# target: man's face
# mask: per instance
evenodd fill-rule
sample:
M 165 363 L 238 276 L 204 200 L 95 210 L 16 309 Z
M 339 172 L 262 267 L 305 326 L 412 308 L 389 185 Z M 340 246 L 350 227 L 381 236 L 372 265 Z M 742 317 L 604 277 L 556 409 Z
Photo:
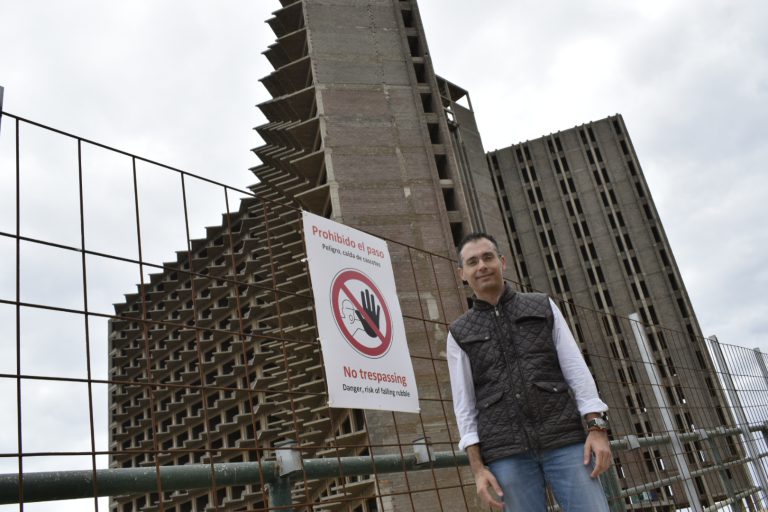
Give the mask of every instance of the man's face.
M 460 275 L 462 279 L 468 282 L 478 298 L 493 302 L 497 299 L 503 289 L 504 284 L 502 274 L 506 267 L 504 256 L 499 255 L 496 249 L 491 241 L 483 238 L 466 243 L 462 249 L 460 254 L 463 265 L 460 269 Z

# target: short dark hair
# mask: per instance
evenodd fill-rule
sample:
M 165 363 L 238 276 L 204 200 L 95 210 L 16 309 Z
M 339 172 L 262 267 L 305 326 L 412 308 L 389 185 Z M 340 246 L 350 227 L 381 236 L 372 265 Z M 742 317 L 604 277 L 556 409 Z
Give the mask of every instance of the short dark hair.
M 499 255 L 501 254 L 499 248 L 497 240 L 491 235 L 487 233 L 478 231 L 479 232 L 472 232 L 464 236 L 459 243 L 457 251 L 458 255 L 458 259 L 459 267 L 463 267 L 463 260 L 462 262 L 461 252 L 464 246 L 468 243 L 483 239 L 487 239 L 489 241 L 493 244 L 494 248 Z

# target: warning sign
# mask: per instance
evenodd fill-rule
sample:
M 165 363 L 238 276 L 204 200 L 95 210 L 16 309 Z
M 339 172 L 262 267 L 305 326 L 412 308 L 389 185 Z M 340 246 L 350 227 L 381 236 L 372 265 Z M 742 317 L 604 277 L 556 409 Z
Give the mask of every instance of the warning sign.
M 304 211 L 303 216 L 304 233 L 321 345 L 326 372 L 330 406 L 375 409 L 409 412 L 419 412 L 418 396 L 388 249 L 384 241 L 370 235 Z
M 335 276 L 331 289 L 331 301 L 335 320 L 345 339 L 362 355 L 372 358 L 377 358 L 385 355 L 390 347 L 392 339 L 392 323 L 388 305 L 382 294 L 370 278 L 361 272 L 353 269 L 346 269 Z

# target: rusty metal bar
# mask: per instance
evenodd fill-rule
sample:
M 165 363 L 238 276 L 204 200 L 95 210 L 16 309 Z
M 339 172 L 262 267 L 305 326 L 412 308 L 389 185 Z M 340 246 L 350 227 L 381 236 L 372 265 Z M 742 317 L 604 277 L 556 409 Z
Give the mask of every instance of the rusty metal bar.
M 16 215 L 15 224 L 16 232 L 15 255 L 16 259 L 15 278 L 15 298 L 16 302 L 15 309 L 16 337 L 15 341 L 16 359 L 16 390 L 17 438 L 18 460 L 18 476 L 23 475 L 22 437 L 21 366 L 21 286 L 20 282 L 21 268 L 21 252 L 20 195 L 20 123 L 16 118 L 15 129 L 15 163 L 16 195 Z M 18 488 L 18 498 L 20 502 L 24 502 L 23 488 Z
M 2 112 L 2 115 L 16 120 L 17 124 L 21 122 L 67 137 L 119 154 L 171 171 L 214 185 L 246 195 L 252 198 L 256 198 L 272 207 L 279 206 L 300 213 L 301 209 L 294 204 L 277 201 L 273 199 L 257 196 L 253 191 L 231 186 L 218 181 L 153 160 L 89 139 L 81 137 L 59 129 L 7 112 Z M 456 263 L 456 258 L 437 253 L 377 234 L 376 236 L 386 241 L 395 243 L 400 246 L 416 250 L 421 253 Z M 363 229 L 361 231 L 371 234 Z M 457 283 L 460 283 L 457 276 Z
M 158 166 L 162 168 L 195 178 L 208 183 L 233 190 L 254 197 L 253 192 L 244 190 L 229 186 L 220 182 L 153 160 L 92 140 L 78 136 L 62 130 L 7 112 L 2 112 L 3 115 L 14 119 L 18 122 L 23 122 L 29 125 L 86 143 L 94 146 L 100 148 L 135 159 L 142 162 Z M 283 204 L 276 201 L 276 204 Z M 292 207 L 287 205 L 282 206 Z
M 139 288 L 141 309 L 142 329 L 142 335 L 144 346 L 146 379 L 138 378 L 151 385 L 154 381 L 152 377 L 152 355 L 148 321 L 149 317 L 146 297 L 147 293 L 144 277 L 143 251 L 139 194 L 136 158 L 132 158 L 133 197 L 134 201 L 138 256 L 139 262 L 139 271 L 140 283 Z M 156 388 L 148 385 L 147 390 L 150 404 L 149 411 L 151 425 L 153 454 L 157 454 L 159 450 L 156 434 L 158 430 L 158 423 L 156 418 L 155 395 Z M 159 472 L 160 464 L 157 455 L 155 455 L 155 483 L 157 492 L 162 494 L 163 490 Z M 139 385 L 146 386 L 145 382 Z M 164 510 L 161 504 L 161 512 Z
M 94 493 L 97 486 L 96 467 L 97 469 L 94 412 L 94 405 L 90 336 L 87 270 L 86 256 L 84 252 L 86 247 L 85 230 L 85 221 L 83 175 L 82 150 L 82 143 L 78 139 L 77 144 L 78 174 L 79 216 L 80 223 L 81 255 L 82 288 L 83 298 L 83 315 L 85 342 L 89 421 L 89 427 L 92 471 L 94 480 Z M 98 500 L 94 498 L 95 512 L 99 511 Z
M 210 433 L 207 427 L 210 423 L 208 400 L 208 395 L 206 391 L 206 375 L 201 343 L 200 329 L 195 328 L 194 332 L 197 361 L 197 370 L 198 378 L 201 384 L 200 395 L 202 402 L 202 414 L 205 427 L 204 446 L 205 453 L 212 453 Z M 189 223 L 189 216 L 185 177 L 182 173 L 180 177 L 180 184 L 182 192 L 185 232 L 185 239 L 187 247 L 187 266 L 192 273 L 195 269 L 194 255 Z M 190 276 L 190 285 L 193 321 L 195 326 L 200 312 L 198 304 L 198 294 L 194 278 Z M 213 491 L 219 486 L 213 466 L 213 457 L 211 457 L 211 463 L 207 466 L 210 477 L 210 486 Z M 219 511 L 218 495 L 214 492 L 213 509 Z M 158 476 L 161 469 L 159 458 L 156 457 Z
M 229 191 L 225 188 L 224 193 L 226 212 L 227 242 L 230 253 L 231 270 L 233 277 L 232 287 L 235 298 L 235 305 L 237 313 L 238 329 L 238 335 L 241 340 L 245 341 L 247 337 L 245 333 L 245 324 L 241 307 L 242 307 L 239 289 L 240 284 L 248 285 L 247 280 L 238 280 L 237 275 L 237 269 L 235 253 L 235 243 L 233 237 L 233 230 L 231 220 L 232 214 L 229 201 Z M 245 379 L 245 386 L 247 389 L 247 402 L 250 410 L 254 410 L 256 406 L 253 386 L 251 379 L 250 373 L 246 371 L 244 375 Z M 266 494 L 265 479 L 263 472 L 259 472 L 259 485 L 263 494 Z M 189 232 L 186 192 L 184 187 L 185 222 L 187 223 L 187 233 Z M 245 343 L 241 345 L 241 355 L 245 364 L 248 361 Z M 250 425 L 256 433 L 257 429 L 255 414 L 250 415 Z M 256 453 L 260 453 L 262 449 L 260 441 L 257 439 L 254 441 Z M 191 238 L 187 234 L 187 241 Z

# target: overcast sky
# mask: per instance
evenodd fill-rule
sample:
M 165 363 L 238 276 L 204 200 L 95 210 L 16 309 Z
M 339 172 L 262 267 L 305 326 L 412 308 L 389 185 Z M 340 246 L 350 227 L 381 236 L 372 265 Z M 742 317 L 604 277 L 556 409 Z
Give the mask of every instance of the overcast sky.
M 469 90 L 487 151 L 616 114 L 623 114 L 704 334 L 717 334 L 721 342 L 768 350 L 767 265 L 768 172 L 768 3 L 762 1 L 666 0 L 620 1 L 613 0 L 485 1 L 420 0 L 432 60 L 439 74 Z M 248 168 L 258 164 L 250 149 L 261 144 L 252 128 L 264 121 L 254 105 L 269 98 L 258 79 L 271 71 L 261 53 L 275 38 L 264 21 L 280 4 L 275 0 L 101 2 L 94 0 L 0 1 L 0 85 L 4 86 L 6 111 L 240 188 L 255 181 Z M 0 143 L 0 230 L 12 231 L 13 211 L 8 157 L 13 126 L 5 118 Z M 130 182 L 104 178 L 91 169 L 94 186 L 130 218 Z M 67 185 L 43 171 L 53 165 L 71 166 L 71 148 L 59 148 L 59 154 L 42 163 L 34 185 L 57 195 Z M 11 240 L 0 237 L 0 294 L 13 300 L 12 248 Z M 63 206 L 37 228 L 55 226 L 62 243 L 78 240 L 79 232 Z M 215 199 L 194 218 L 194 234 L 202 236 L 202 226 L 219 222 L 224 200 Z M 136 281 L 132 278 L 107 290 L 94 289 L 92 303 L 110 305 Z M 65 268 L 50 277 L 52 289 L 40 291 L 41 296 L 79 286 L 79 280 L 67 281 Z M 185 244 L 181 238 L 157 244 L 157 258 L 166 260 Z M 116 222 L 103 232 L 116 247 L 130 238 Z M 60 144 L 30 132 L 28 150 Z M 15 431 L 0 435 L 1 451 L 15 450 Z M 41 363 L 38 372 L 53 372 L 59 362 L 51 355 L 50 367 Z M 44 210 L 47 203 L 30 196 L 28 204 Z M 43 249 L 29 261 L 51 261 Z M 45 320 L 26 322 L 44 331 Z M 103 335 L 106 326 L 99 325 L 90 336 Z M 8 318 L 12 310 L 0 307 L 0 318 Z M 91 168 L 105 156 L 90 155 Z M 4 371 L 16 371 L 10 363 L 1 363 Z M 12 330 L 2 332 L 4 340 L 15 336 Z M 35 158 L 29 157 L 28 168 L 33 174 Z M 78 258 L 66 264 L 77 271 Z M 102 276 L 114 274 L 106 264 Z M 69 374 L 83 375 L 80 366 Z M 51 354 L 41 347 L 37 355 Z

